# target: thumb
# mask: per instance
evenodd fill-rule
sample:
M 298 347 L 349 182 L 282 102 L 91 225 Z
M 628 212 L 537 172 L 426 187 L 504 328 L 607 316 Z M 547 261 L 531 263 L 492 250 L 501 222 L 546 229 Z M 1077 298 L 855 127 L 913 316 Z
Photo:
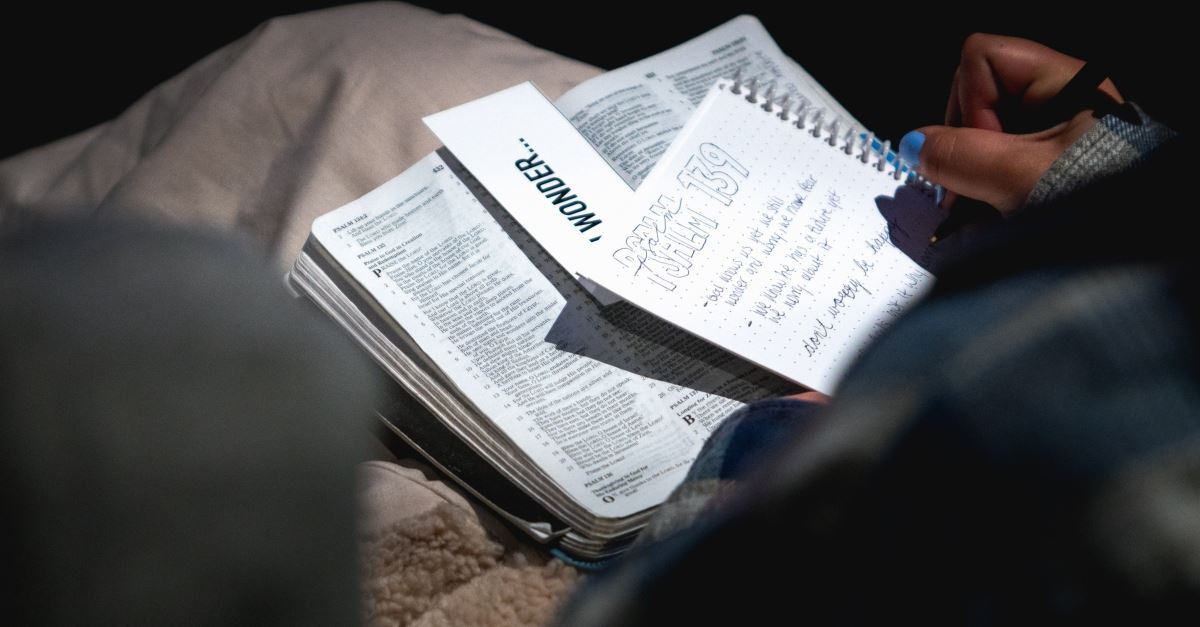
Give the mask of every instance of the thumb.
M 943 126 L 926 126 L 908 133 L 901 139 L 900 158 L 915 166 L 918 173 L 954 193 L 986 202 L 1005 214 L 1010 214 L 1021 206 L 1036 182 L 1054 160 L 1052 150 L 1029 136 L 1011 134 L 984 129 Z

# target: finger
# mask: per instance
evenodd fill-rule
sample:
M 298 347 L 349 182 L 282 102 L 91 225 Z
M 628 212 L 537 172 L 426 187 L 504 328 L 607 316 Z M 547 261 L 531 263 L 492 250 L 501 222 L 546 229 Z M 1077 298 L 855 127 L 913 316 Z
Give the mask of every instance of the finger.
M 1055 96 L 1083 65 L 1083 61 L 1028 40 L 987 34 L 973 34 L 964 43 L 958 85 L 962 125 L 993 130 L 1004 130 L 997 109 L 1003 101 L 1012 100 L 1026 106 L 1035 106 Z
M 958 91 L 958 86 L 960 79 L 961 69 L 956 68 L 954 76 L 952 79 L 944 120 L 945 124 L 951 126 L 961 126 L 961 110 Z
M 1106 94 L 1116 102 L 1119 104 L 1124 104 L 1124 99 L 1111 79 L 1107 79 L 1097 88 Z
M 1056 142 L 1031 140 L 1026 136 L 1007 134 L 985 129 L 928 126 L 909 133 L 901 140 L 901 158 L 916 165 L 917 171 L 930 180 L 958 194 L 987 202 L 1003 213 L 1010 213 L 1021 206 L 1033 186 L 1061 150 Z
M 950 210 L 954 205 L 958 197 L 957 193 L 951 190 L 945 190 L 943 197 L 939 205 L 943 210 Z
M 957 84 L 961 126 L 965 126 L 1000 131 L 1002 127 L 996 109 L 1000 102 L 1001 89 L 990 67 L 986 51 L 978 51 L 981 45 L 978 44 L 964 48 L 964 54 L 960 64 L 960 78 Z
M 783 398 L 787 398 L 827 405 L 832 399 L 831 397 L 822 393 L 811 390 L 787 396 Z

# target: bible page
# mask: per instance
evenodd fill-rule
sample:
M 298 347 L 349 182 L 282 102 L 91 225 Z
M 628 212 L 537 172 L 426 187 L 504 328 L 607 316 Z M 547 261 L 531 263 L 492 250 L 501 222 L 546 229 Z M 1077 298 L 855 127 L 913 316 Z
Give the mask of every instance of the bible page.
M 773 85 L 775 96 L 788 96 L 793 103 L 807 101 L 857 125 L 853 117 L 797 63 L 782 52 L 758 19 L 749 15 L 742 15 L 695 38 L 661 53 L 585 81 L 562 95 L 555 104 L 633 189 L 638 187 L 717 79 L 739 74 L 743 80 L 755 80 L 760 86 Z
M 471 403 L 568 495 L 599 516 L 621 517 L 658 505 L 683 478 L 707 436 L 726 415 L 750 401 L 790 391 L 788 383 L 726 352 L 712 347 L 628 304 L 602 309 L 504 211 L 483 205 L 471 180 L 454 172 L 460 167 L 435 152 L 378 189 L 314 221 L 313 235 L 419 345 Z

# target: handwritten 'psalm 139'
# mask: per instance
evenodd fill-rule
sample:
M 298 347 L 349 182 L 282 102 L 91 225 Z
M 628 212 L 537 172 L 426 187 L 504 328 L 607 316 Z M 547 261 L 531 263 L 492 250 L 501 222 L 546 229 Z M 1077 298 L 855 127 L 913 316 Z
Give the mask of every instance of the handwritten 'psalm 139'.
M 649 207 L 647 212 L 625 240 L 625 246 L 614 251 L 613 258 L 621 265 L 666 291 L 676 290 L 677 280 L 689 276 L 695 254 L 704 247 L 711 232 L 717 228 L 718 222 L 686 202 L 681 196 L 663 194 Z M 745 181 L 750 171 L 715 143 L 700 143 L 696 154 L 692 155 L 675 178 L 683 191 L 696 190 L 728 207 L 740 188 L 739 180 Z
M 689 275 L 696 252 L 703 249 L 711 232 L 718 226 L 717 222 L 694 208 L 685 205 L 681 197 L 661 195 L 625 240 L 625 246 L 615 251 L 612 257 L 623 267 L 632 269 L 633 273 L 668 291 L 676 289 L 676 280 Z

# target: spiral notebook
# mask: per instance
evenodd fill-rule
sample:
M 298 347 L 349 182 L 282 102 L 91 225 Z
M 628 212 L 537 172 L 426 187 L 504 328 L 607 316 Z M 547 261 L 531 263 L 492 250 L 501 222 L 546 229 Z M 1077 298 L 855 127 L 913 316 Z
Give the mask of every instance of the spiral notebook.
M 790 102 L 736 78 L 718 80 L 635 192 L 622 185 L 601 159 L 528 83 L 426 119 L 431 127 L 504 206 L 553 256 L 591 289 L 599 287 L 679 327 L 789 379 L 821 392 L 832 392 L 845 370 L 863 348 L 926 291 L 933 276 L 914 260 L 914 250 L 900 251 L 896 239 L 926 243 L 940 217 L 933 187 L 897 159 L 887 143 L 808 102 Z M 552 202 L 564 181 L 581 183 L 570 188 L 572 204 Z M 586 204 L 587 228 L 581 230 L 575 209 Z
M 932 276 L 893 244 L 893 238 L 907 235 L 889 215 L 915 225 L 936 223 L 911 217 L 937 215 L 934 188 L 897 159 L 889 144 L 801 102 L 793 106 L 738 80 L 721 80 L 711 91 L 633 198 L 633 211 L 622 213 L 613 226 L 620 236 L 603 262 L 589 267 L 584 274 L 620 297 L 764 367 L 819 391 L 830 392 L 861 349 L 928 289 Z

